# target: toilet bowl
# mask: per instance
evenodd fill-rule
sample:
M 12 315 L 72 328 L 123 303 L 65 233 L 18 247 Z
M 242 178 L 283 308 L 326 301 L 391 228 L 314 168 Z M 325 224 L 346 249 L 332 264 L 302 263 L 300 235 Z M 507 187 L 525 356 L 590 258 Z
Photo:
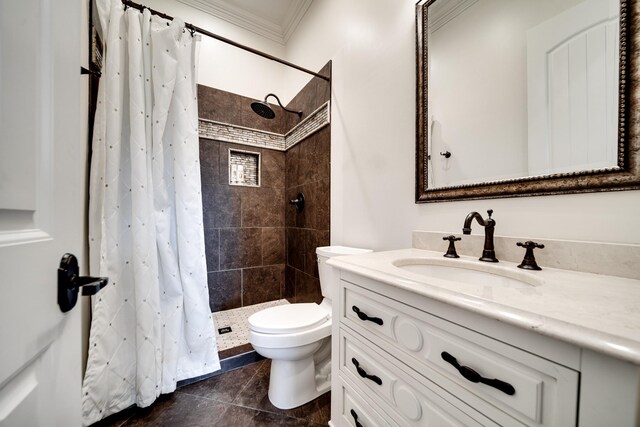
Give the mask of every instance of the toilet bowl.
M 322 303 L 303 303 L 289 304 L 268 308 L 258 312 L 249 317 L 249 340 L 256 352 L 267 358 L 272 359 L 268 395 L 272 404 L 281 409 L 290 409 L 308 402 L 330 390 L 331 376 L 331 337 L 332 313 L 331 298 L 333 289 L 337 287 L 339 273 L 326 264 L 326 260 L 334 256 L 349 255 L 371 252 L 370 250 L 337 246 L 317 247 L 319 275 L 323 298 Z

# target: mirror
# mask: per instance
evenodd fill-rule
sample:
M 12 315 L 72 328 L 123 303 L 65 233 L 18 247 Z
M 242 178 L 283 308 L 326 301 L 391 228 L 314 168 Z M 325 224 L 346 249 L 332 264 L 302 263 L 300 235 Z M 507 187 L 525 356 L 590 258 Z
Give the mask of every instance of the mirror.
M 638 81 L 638 34 L 629 32 L 638 22 L 638 1 L 613 0 L 428 0 L 417 4 L 417 147 L 416 202 L 420 202 L 634 189 L 640 188 Z

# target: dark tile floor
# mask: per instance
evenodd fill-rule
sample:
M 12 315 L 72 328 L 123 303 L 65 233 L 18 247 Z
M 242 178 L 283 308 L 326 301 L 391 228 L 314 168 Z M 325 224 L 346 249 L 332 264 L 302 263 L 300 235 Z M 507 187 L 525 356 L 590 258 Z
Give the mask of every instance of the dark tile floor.
M 174 393 L 162 396 L 149 408 L 132 408 L 110 417 L 91 427 L 150 426 L 227 426 L 231 427 L 286 426 L 307 427 L 326 426 L 330 417 L 330 392 L 300 407 L 289 410 L 282 410 L 275 407 L 270 403 L 267 396 L 269 380 L 270 360 L 261 361 L 178 389 Z

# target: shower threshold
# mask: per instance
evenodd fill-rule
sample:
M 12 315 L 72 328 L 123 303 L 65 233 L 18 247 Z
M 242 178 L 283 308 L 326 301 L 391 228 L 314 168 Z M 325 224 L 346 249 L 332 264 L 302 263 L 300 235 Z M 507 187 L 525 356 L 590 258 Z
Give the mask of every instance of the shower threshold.
M 277 306 L 290 303 L 285 299 L 273 301 L 227 310 L 221 311 L 213 313 L 216 331 L 216 339 L 218 351 L 222 353 L 234 348 L 250 345 L 248 337 L 249 332 L 248 319 L 251 315 L 266 308 Z
M 178 383 L 178 387 L 186 386 L 259 361 L 265 359 L 254 351 L 248 340 L 248 318 L 254 313 L 269 307 L 287 304 L 290 303 L 285 299 L 272 301 L 213 313 L 215 330 L 221 369 L 212 373 L 197 377 L 183 380 Z M 225 331 L 230 329 L 230 333 Z

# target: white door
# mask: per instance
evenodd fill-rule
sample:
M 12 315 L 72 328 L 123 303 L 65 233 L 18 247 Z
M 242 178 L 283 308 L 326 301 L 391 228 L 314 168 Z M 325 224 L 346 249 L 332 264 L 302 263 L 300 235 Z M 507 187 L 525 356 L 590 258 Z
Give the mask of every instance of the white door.
M 64 0 L 0 0 L 0 426 L 79 426 L 81 422 L 80 402 L 81 366 L 80 306 L 63 315 L 57 304 L 57 268 L 63 254 L 68 251 L 78 256 L 82 266 L 86 261 L 84 238 L 87 142 L 81 135 L 81 84 L 86 77 L 80 77 L 81 2 Z
M 618 70 L 619 30 L 619 0 L 587 0 L 527 31 L 528 77 L 528 153 L 529 175 L 557 173 L 612 167 L 617 164 Z

